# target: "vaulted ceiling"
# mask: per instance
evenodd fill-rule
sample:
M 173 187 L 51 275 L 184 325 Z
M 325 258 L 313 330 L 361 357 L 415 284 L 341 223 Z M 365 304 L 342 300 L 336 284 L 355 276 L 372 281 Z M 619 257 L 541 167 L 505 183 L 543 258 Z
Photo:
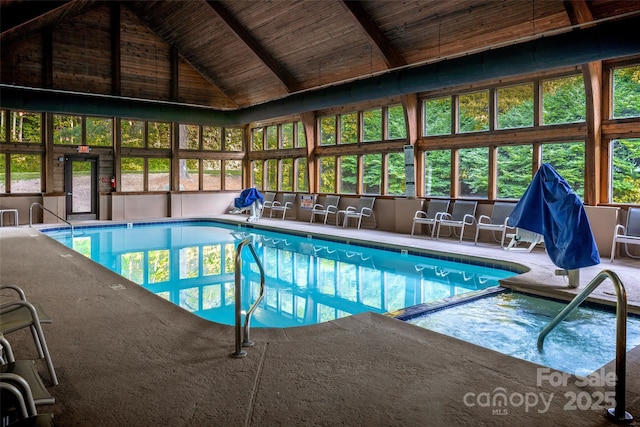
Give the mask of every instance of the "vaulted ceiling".
M 579 24 L 592 23 L 598 25 L 614 19 L 633 17 L 640 15 L 640 1 L 580 0 L 431 0 L 411 1 L 389 0 L 358 1 L 336 0 L 259 0 L 253 1 L 157 0 L 153 1 L 121 1 L 120 7 L 133 14 L 159 39 L 168 45 L 214 89 L 222 101 L 216 107 L 231 109 L 253 106 L 299 93 L 374 76 L 391 70 L 425 64 L 571 31 Z M 63 26 L 77 17 L 112 3 L 96 1 L 50 1 L 0 0 L 0 42 L 3 50 L 49 27 Z

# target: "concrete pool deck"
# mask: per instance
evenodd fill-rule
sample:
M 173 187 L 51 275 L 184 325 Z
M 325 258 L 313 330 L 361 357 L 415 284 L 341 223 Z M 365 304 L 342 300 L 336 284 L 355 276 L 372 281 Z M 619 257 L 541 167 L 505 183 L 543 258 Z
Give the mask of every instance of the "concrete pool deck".
M 573 376 L 558 382 L 559 373 L 381 315 L 363 314 L 309 327 L 282 329 L 252 329 L 251 337 L 256 343 L 242 360 L 229 357 L 234 349 L 234 328 L 205 321 L 130 282 L 28 227 L 0 227 L 0 283 L 20 285 L 31 300 L 40 303 L 55 323 L 43 326 L 60 384 L 49 389 L 57 404 L 39 407 L 40 412 L 53 412 L 58 426 L 428 426 L 523 426 L 527 425 L 600 426 L 612 425 L 598 404 L 614 387 L 601 371 L 586 385 Z M 505 252 L 496 245 L 431 239 L 371 230 L 353 230 L 300 222 L 263 219 L 261 225 L 356 238 L 521 263 L 531 267 L 531 271 L 509 282 L 515 286 L 549 294 L 575 294 L 600 271 L 608 268 L 621 276 L 631 305 L 640 308 L 640 261 L 619 260 L 582 270 L 579 290 L 568 289 L 564 278 L 553 275 L 555 268 L 542 248 L 530 253 Z M 627 352 L 626 410 L 640 420 L 640 347 Z M 28 330 L 7 335 L 18 358 L 36 358 L 35 348 Z M 593 294 L 601 300 L 615 301 L 614 287 L 607 281 Z M 48 376 L 43 362 L 36 362 L 46 384 Z M 227 221 L 243 221 L 243 217 L 224 215 Z M 1 292 L 3 302 L 12 294 Z M 572 399 L 582 393 L 582 402 Z M 607 372 L 615 369 L 610 362 Z M 593 409 L 584 408 L 591 401 Z

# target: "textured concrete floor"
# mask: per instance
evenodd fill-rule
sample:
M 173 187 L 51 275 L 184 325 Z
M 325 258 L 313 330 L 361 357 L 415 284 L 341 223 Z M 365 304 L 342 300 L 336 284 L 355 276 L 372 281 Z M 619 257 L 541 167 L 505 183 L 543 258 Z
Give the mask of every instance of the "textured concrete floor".
M 559 385 L 542 376 L 538 366 L 381 315 L 363 314 L 314 326 L 284 329 L 252 329 L 251 338 L 257 343 L 242 360 L 229 357 L 234 348 L 234 328 L 204 321 L 77 254 L 33 229 L 22 227 L 0 228 L 0 282 L 24 287 L 29 298 L 40 303 L 55 322 L 44 327 L 60 384 L 49 389 L 57 404 L 40 408 L 42 412 L 53 412 L 58 426 L 471 426 L 579 426 L 611 426 L 597 400 L 615 388 L 596 379 L 584 387 L 576 377 L 569 377 Z M 345 230 L 295 222 L 264 219 L 262 226 L 284 227 L 396 244 L 522 262 L 532 271 L 510 281 L 511 285 L 560 296 L 577 292 L 567 289 L 564 278 L 553 276 L 554 267 L 542 249 L 526 255 L 504 252 L 495 246 L 432 240 L 369 230 Z M 604 262 L 599 266 L 583 270 L 581 287 L 604 268 L 618 273 L 625 284 L 631 305 L 640 306 L 640 261 Z M 626 410 L 640 418 L 640 347 L 628 352 Z M 18 358 L 36 358 L 30 335 L 24 331 L 8 335 Z M 613 286 L 605 282 L 594 295 L 602 300 L 615 301 Z M 594 405 L 588 408 L 571 401 L 580 393 Z M 41 374 L 48 379 L 44 363 L 37 361 Z M 237 221 L 239 217 L 224 216 L 226 220 Z M 508 397 L 501 406 L 500 395 Z

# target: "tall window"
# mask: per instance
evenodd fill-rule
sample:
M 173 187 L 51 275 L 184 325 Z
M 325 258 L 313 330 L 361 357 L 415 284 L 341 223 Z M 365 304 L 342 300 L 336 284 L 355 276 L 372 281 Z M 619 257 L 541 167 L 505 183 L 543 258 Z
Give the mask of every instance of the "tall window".
M 368 110 L 363 112 L 363 136 L 362 140 L 365 142 L 380 141 L 382 140 L 382 110 L 383 109 L 379 108 Z
M 489 91 L 479 91 L 474 93 L 461 94 L 459 97 L 459 133 L 485 131 L 489 130 Z
M 125 192 L 140 191 L 144 191 L 145 167 L 145 158 L 127 157 L 121 157 L 121 191 Z
M 640 204 L 640 139 L 620 139 L 612 141 L 612 202 L 617 203 L 627 203 Z
M 407 130 L 404 109 L 402 105 L 396 105 L 394 106 L 388 107 L 387 112 L 388 133 L 387 137 L 389 140 L 402 139 L 407 138 Z
M 423 105 L 424 117 L 423 121 L 424 125 L 423 134 L 425 136 L 440 135 L 446 135 L 451 134 L 452 128 L 452 101 L 451 97 L 443 97 L 445 98 L 429 99 L 424 101 Z
M 488 158 L 488 148 L 483 147 L 477 148 L 459 149 L 459 157 L 460 161 L 458 171 L 460 182 L 460 195 L 463 197 L 479 197 L 486 198 L 488 195 L 488 171 L 489 167 Z
M 640 65 L 616 69 L 613 72 L 613 118 L 617 119 L 619 118 L 640 117 Z
M 38 193 L 42 192 L 42 156 L 29 154 L 9 154 L 9 189 L 5 183 L 6 169 L 7 166 L 5 154 L 0 154 L 2 161 L 0 164 L 0 182 L 2 182 L 3 192 L 20 193 Z
M 225 185 L 225 189 L 230 190 L 237 190 L 242 189 L 242 161 L 238 160 L 224 160 Z
M 203 184 L 203 190 L 207 190 L 211 191 L 216 190 L 221 190 L 222 188 L 221 172 L 222 168 L 221 165 L 222 161 L 218 159 L 203 159 L 202 162 Z
M 0 142 L 7 142 L 6 134 L 7 126 L 9 129 L 9 142 L 14 143 L 42 143 L 41 128 L 41 119 L 42 115 L 38 113 L 15 111 L 0 111 Z M 7 116 L 9 120 L 7 123 Z
M 320 157 L 319 167 L 320 185 L 319 184 L 320 192 L 325 193 L 336 193 L 335 183 L 336 161 L 335 157 L 331 156 Z
M 358 143 L 358 112 L 354 112 L 340 115 L 341 135 L 340 133 L 341 138 L 340 143 L 345 144 Z
M 583 76 L 579 75 L 544 81 L 542 85 L 543 89 L 543 124 L 548 125 L 581 122 L 585 121 L 586 115 L 586 95 Z
M 382 164 L 382 154 L 366 154 L 362 156 L 363 158 L 363 171 L 362 175 L 363 179 L 363 194 L 381 194 Z
M 336 144 L 336 120 L 334 115 L 330 117 L 324 117 L 320 118 L 320 145 L 324 146 Z
M 497 88 L 497 129 L 503 129 L 530 127 L 534 126 L 534 110 L 533 83 Z
M 404 153 L 389 153 L 387 157 L 388 171 L 387 177 L 388 177 L 386 185 L 387 185 L 386 194 L 391 195 L 404 195 L 406 190 L 406 181 Z
M 498 147 L 497 182 L 497 198 L 502 199 L 518 199 L 523 195 L 531 181 L 532 177 L 532 145 L 519 145 L 517 146 L 504 146 Z
M 358 166 L 357 155 L 345 155 L 339 157 L 339 167 L 340 171 L 339 176 L 339 192 L 343 194 L 355 194 L 357 189 L 357 182 Z
M 82 145 L 82 120 L 81 116 L 61 115 L 53 115 L 53 140 L 54 144 L 75 145 Z
M 432 150 L 425 152 L 425 180 L 425 196 L 450 196 L 451 176 L 451 150 Z

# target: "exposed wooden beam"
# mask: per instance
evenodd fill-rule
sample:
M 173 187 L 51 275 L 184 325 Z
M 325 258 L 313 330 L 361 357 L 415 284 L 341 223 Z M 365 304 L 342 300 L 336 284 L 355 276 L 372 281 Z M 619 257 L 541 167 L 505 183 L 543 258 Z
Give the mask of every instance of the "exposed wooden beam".
M 352 14 L 365 34 L 382 57 L 388 68 L 395 68 L 407 65 L 407 62 L 395 47 L 391 43 L 376 24 L 371 19 L 362 6 L 361 1 L 343 0 L 343 3 L 348 11 Z
M 210 6 L 228 27 L 232 31 L 236 34 L 239 38 L 273 73 L 290 93 L 298 91 L 302 89 L 301 85 L 297 81 L 282 65 L 274 59 L 245 27 L 223 6 L 221 2 L 213 0 L 206 1 Z
M 585 181 L 584 202 L 589 205 L 597 205 L 602 202 L 609 202 L 609 183 L 608 164 L 603 164 L 601 155 L 603 150 L 602 137 L 602 80 L 603 76 L 602 67 L 602 62 L 598 61 L 582 65 L 586 96 L 586 115 L 587 133 L 585 151 L 585 166 L 584 177 Z M 594 20 L 589 4 L 584 0 L 569 0 L 563 2 L 566 11 L 572 25 L 587 24 Z

